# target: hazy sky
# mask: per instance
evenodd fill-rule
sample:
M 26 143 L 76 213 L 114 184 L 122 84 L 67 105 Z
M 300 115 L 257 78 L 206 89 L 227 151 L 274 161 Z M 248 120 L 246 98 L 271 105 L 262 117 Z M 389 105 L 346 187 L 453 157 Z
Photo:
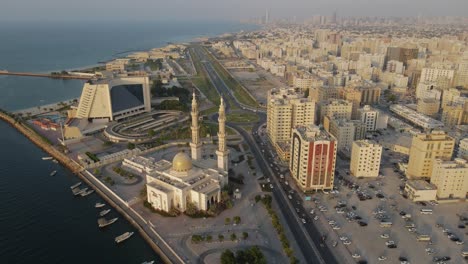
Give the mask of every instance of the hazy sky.
M 189 20 L 196 19 L 215 20 L 222 19 L 235 20 L 263 15 L 268 7 L 272 18 L 297 16 L 297 18 L 304 18 L 318 14 L 329 15 L 336 10 L 338 15 L 347 16 L 415 16 L 419 14 L 424 15 L 448 15 L 467 16 L 468 0 L 164 0 L 31 0 L 0 0 L 0 20 L 126 20 L 133 19 L 137 20 L 182 19 Z

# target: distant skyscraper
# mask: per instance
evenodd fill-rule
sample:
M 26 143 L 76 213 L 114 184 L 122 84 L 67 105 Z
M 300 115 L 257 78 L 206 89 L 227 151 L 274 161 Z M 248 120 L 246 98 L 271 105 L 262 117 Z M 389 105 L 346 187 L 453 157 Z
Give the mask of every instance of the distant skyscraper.
M 268 24 L 269 22 L 269 11 L 270 10 L 266 9 L 265 18 L 265 24 Z

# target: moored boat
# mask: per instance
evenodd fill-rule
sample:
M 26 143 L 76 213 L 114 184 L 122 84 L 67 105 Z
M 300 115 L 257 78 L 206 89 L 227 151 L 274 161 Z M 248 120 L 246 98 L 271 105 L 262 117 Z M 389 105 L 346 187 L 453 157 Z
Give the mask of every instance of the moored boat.
M 76 188 L 82 184 L 82 182 L 79 182 L 75 184 L 70 187 L 71 190 L 72 188 L 72 190 Z
M 54 158 L 49 156 L 47 157 L 42 157 L 42 160 L 51 160 Z
M 118 218 L 115 218 L 108 220 L 104 218 L 99 218 L 98 221 L 98 226 L 101 227 L 101 228 L 112 224 L 118 220 Z
M 55 170 L 51 172 L 50 176 L 52 176 L 56 175 L 57 171 Z
M 93 193 L 94 191 L 95 190 L 90 190 L 88 191 L 82 192 L 79 194 L 83 197 L 87 196 L 88 195 Z
M 111 211 L 111 209 L 108 209 L 101 211 L 99 214 L 101 217 L 106 215 L 107 214 Z
M 99 202 L 95 204 L 95 208 L 101 208 L 105 206 L 105 205 L 106 204 L 102 203 Z
M 115 238 L 116 243 L 118 243 L 122 242 L 131 237 L 134 233 L 135 232 L 125 232 L 124 234 L 120 235 Z
M 155 262 L 153 261 L 146 261 L 141 264 L 152 264 Z

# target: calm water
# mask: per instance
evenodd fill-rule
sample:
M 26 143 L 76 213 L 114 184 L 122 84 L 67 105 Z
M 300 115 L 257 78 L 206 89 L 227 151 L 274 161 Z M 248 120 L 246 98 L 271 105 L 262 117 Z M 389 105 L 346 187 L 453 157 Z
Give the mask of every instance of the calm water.
M 113 240 L 115 236 L 127 231 L 134 231 L 131 225 L 113 211 L 108 217 L 115 216 L 120 217 L 119 221 L 103 230 L 97 228 L 98 209 L 94 209 L 94 204 L 101 199 L 95 194 L 85 197 L 75 198 L 68 187 L 77 182 L 78 178 L 59 165 L 41 159 L 45 154 L 7 124 L 0 121 L 0 263 L 136 263 L 159 258 L 138 234 L 124 243 L 117 246 Z M 176 23 L 160 22 L 131 24 L 115 23 L 95 24 L 89 22 L 85 23 L 54 24 L 50 23 L 7 25 L 0 25 L 0 69 L 19 71 L 46 72 L 56 70 L 75 68 L 95 64 L 99 61 L 107 60 L 130 50 L 143 50 L 163 45 L 168 42 L 186 41 L 198 36 L 212 35 L 252 28 L 248 26 L 225 23 Z M 24 77 L 4 77 L 0 78 L 0 108 L 15 110 L 60 101 L 80 96 L 82 81 L 69 81 Z M 59 171 L 55 177 L 48 176 L 53 169 Z

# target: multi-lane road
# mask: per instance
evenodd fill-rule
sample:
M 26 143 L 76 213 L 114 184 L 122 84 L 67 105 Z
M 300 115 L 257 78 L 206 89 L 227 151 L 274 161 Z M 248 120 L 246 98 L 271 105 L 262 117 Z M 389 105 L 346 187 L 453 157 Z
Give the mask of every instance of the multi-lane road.
M 324 242 L 322 236 L 314 224 L 310 213 L 306 212 L 302 204 L 301 197 L 294 192 L 281 176 L 282 172 L 286 170 L 278 165 L 268 142 L 256 132 L 266 122 L 266 114 L 255 110 L 250 109 L 239 103 L 233 94 L 216 71 L 204 51 L 201 47 L 195 47 L 194 50 L 201 61 L 205 71 L 206 71 L 210 80 L 221 96 L 228 97 L 233 100 L 226 100 L 226 108 L 229 112 L 230 103 L 233 103 L 244 111 L 256 113 L 259 117 L 260 121 L 254 124 L 253 130 L 253 134 L 247 132 L 236 124 L 227 122 L 229 126 L 237 130 L 242 136 L 251 149 L 261 170 L 265 176 L 270 178 L 271 183 L 273 186 L 272 194 L 282 213 L 307 263 L 325 263 L 329 264 L 338 263 L 333 254 L 331 249 Z M 215 119 L 216 115 L 211 117 Z M 290 194 L 292 199 L 288 198 Z

